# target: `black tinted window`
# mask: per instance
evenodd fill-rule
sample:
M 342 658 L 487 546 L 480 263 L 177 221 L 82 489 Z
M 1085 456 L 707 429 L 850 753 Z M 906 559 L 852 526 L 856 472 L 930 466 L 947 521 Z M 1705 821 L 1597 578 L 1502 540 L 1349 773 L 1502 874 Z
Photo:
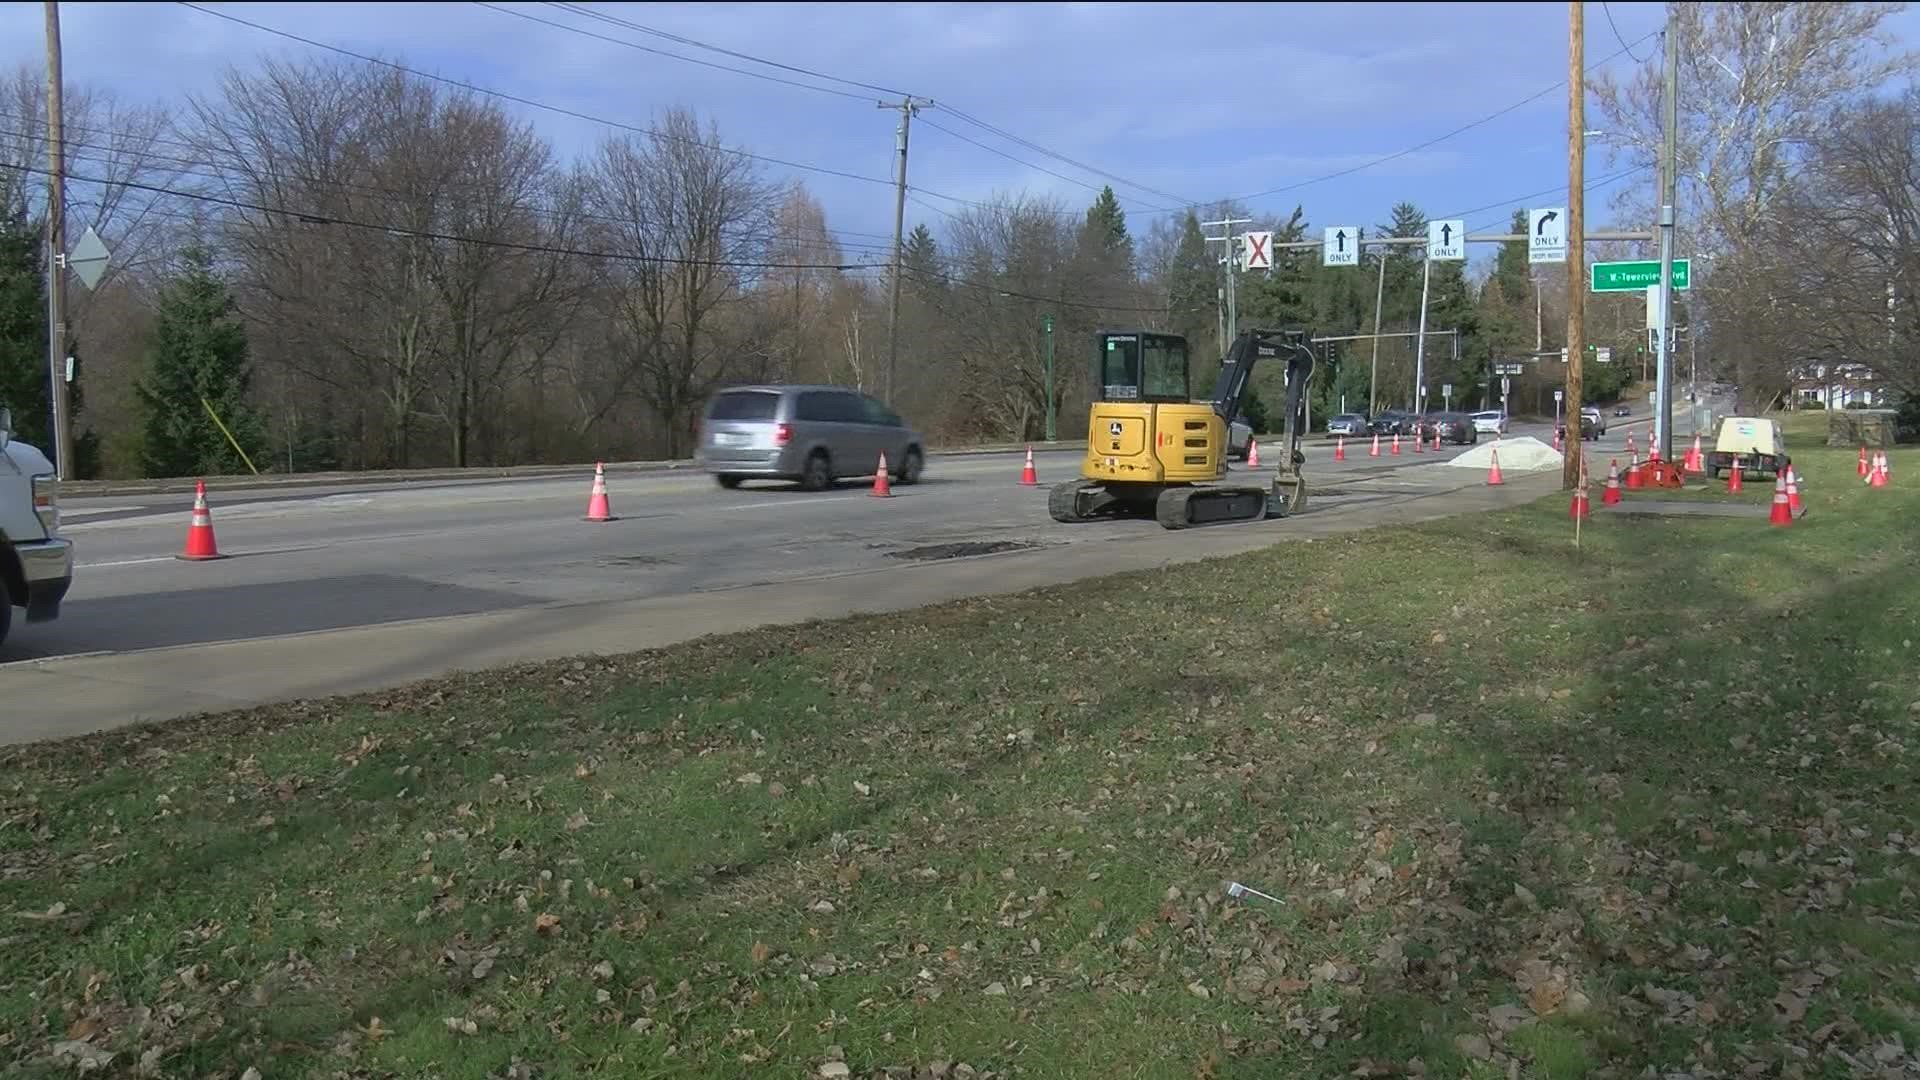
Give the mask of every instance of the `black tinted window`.
M 859 396 L 839 391 L 807 391 L 800 394 L 796 409 L 796 416 L 800 421 L 841 423 L 848 422 L 866 422 L 866 411 Z
M 865 422 L 876 425 L 896 427 L 903 426 L 901 418 L 885 405 L 875 399 L 863 397 L 861 401 Z
M 761 391 L 725 392 L 715 396 L 709 406 L 708 417 L 713 420 L 736 421 L 771 420 L 776 416 L 778 394 Z

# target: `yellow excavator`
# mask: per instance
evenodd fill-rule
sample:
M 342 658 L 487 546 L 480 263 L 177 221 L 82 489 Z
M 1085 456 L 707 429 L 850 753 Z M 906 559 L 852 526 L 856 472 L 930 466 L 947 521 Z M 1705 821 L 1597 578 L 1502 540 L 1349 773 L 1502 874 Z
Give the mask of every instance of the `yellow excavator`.
M 1309 337 L 1304 331 L 1254 329 L 1239 333 L 1224 357 L 1210 401 L 1196 401 L 1190 396 L 1187 341 L 1181 336 L 1140 330 L 1103 331 L 1097 334 L 1093 376 L 1096 397 L 1090 408 L 1087 453 L 1078 479 L 1055 485 L 1049 496 L 1049 514 L 1058 522 L 1075 523 L 1122 515 L 1153 516 L 1167 530 L 1283 517 L 1304 510 L 1307 492 L 1300 468 L 1305 458 L 1299 447 L 1302 398 L 1315 364 Z M 1285 356 L 1287 365 L 1282 448 L 1270 485 L 1226 483 L 1230 429 L 1247 394 L 1258 361 Z

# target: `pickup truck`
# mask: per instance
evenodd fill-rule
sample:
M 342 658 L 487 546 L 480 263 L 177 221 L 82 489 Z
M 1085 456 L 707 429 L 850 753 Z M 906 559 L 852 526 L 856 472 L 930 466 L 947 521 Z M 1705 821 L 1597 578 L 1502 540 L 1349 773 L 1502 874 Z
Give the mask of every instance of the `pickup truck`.
M 8 637 L 16 607 L 24 609 L 28 624 L 56 619 L 72 581 L 73 561 L 71 542 L 59 536 L 58 483 L 52 463 L 38 448 L 13 440 L 11 417 L 7 410 L 0 407 L 0 644 Z

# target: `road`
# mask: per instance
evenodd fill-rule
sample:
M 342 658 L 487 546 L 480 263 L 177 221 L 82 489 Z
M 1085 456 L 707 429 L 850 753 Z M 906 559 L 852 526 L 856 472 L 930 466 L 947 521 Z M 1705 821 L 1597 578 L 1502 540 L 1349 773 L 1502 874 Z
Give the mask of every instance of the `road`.
M 9 699 L 8 673 L 79 671 L 89 662 L 129 654 L 151 655 L 143 680 L 163 664 L 184 672 L 197 648 L 213 682 L 233 682 L 235 664 L 269 664 L 269 659 L 215 661 L 212 643 L 337 639 L 352 628 L 390 628 L 412 634 L 518 613 L 528 618 L 471 648 L 450 631 L 429 658 L 361 678 L 357 660 L 323 678 L 315 671 L 271 694 L 249 682 L 229 696 L 209 687 L 210 705 L 424 677 L 484 653 L 498 662 L 544 652 L 516 647 L 507 631 L 598 603 L 651 604 L 661 619 L 695 620 L 721 597 L 766 585 L 909 596 L 908 575 L 926 575 L 953 556 L 992 552 L 948 545 L 1005 544 L 1043 554 L 1080 576 L 1126 567 L 1117 540 L 1193 547 L 1192 533 L 1167 533 L 1150 520 L 1061 525 L 1047 517 L 1046 490 L 1077 473 L 1079 452 L 1036 452 L 1039 487 L 1021 486 L 1018 453 L 933 457 L 920 484 L 895 487 L 893 499 L 871 498 L 865 481 L 814 495 L 775 483 L 722 491 L 705 474 L 676 472 L 609 478 L 614 523 L 583 523 L 591 476 L 387 486 L 222 491 L 211 508 L 222 561 L 181 562 L 191 499 L 175 495 L 76 499 L 63 503 L 64 530 L 77 544 L 76 582 L 59 622 L 17 627 L 0 654 L 0 699 Z M 1309 443 L 1307 473 L 1317 493 L 1306 518 L 1389 520 L 1400 505 L 1480 484 L 1477 472 L 1429 468 L 1466 448 L 1370 459 L 1363 444 L 1349 444 L 1346 463 L 1331 462 L 1331 443 Z M 1288 523 L 1197 530 L 1206 533 L 1259 531 L 1253 540 L 1202 541 L 1200 547 L 1246 545 Z M 133 694 L 112 699 L 144 717 L 171 711 Z M 1625 429 L 1612 427 L 1601 447 L 1619 446 Z M 1545 427 L 1514 432 L 1551 439 Z

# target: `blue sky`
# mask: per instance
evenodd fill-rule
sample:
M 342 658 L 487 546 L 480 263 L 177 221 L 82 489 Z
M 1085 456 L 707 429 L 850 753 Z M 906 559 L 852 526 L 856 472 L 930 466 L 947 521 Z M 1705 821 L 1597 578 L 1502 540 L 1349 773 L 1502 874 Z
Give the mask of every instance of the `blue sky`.
M 1009 188 L 1056 194 L 1078 209 L 1095 193 L 1036 166 L 1097 186 L 1108 181 L 957 119 L 954 108 L 1065 156 L 1189 201 L 1242 195 L 1296 184 L 1400 152 L 1539 93 L 1531 103 L 1424 150 L 1254 202 L 1255 209 L 1281 215 L 1299 201 L 1314 225 L 1384 222 L 1394 201 L 1413 200 L 1434 217 L 1498 203 L 1555 205 L 1564 200 L 1566 91 L 1549 89 L 1566 77 L 1566 5 L 1552 2 L 1484 4 L 598 4 L 595 10 L 726 48 L 935 99 L 914 127 L 909 182 L 927 192 L 975 200 Z M 805 90 L 676 60 L 528 21 L 477 3 L 210 4 L 260 24 L 587 114 L 639 125 L 665 106 L 691 105 L 713 120 L 728 143 L 765 155 L 880 179 L 890 178 L 895 114 L 875 108 L 878 93 L 835 85 L 858 99 Z M 223 66 L 314 49 L 172 3 L 67 3 L 62 6 L 66 77 L 142 100 L 211 91 Z M 769 167 L 770 173 L 804 178 L 857 259 L 872 256 L 853 245 L 884 245 L 893 220 L 891 186 Z M 1621 52 L 1614 25 L 1643 61 L 1655 62 L 1662 4 L 1587 5 L 1588 64 Z M 646 46 L 802 81 L 815 81 L 585 18 L 547 4 L 502 0 L 495 5 Z M 0 9 L 0 64 L 41 63 L 42 5 L 16 2 Z M 511 104 L 567 155 L 591 146 L 604 126 Z M 1137 235 L 1169 199 L 1115 183 Z M 939 229 L 943 219 L 920 203 L 960 210 L 934 194 L 916 194 L 907 217 Z M 1893 24 L 1909 42 L 1920 36 L 1920 19 L 1909 11 Z M 1470 229 L 1505 220 L 1498 208 L 1468 215 Z M 1611 172 L 1599 158 L 1589 163 L 1589 180 Z M 1623 55 L 1608 66 L 1624 74 L 1633 64 Z M 997 149 L 1020 162 L 963 141 L 958 134 Z M 1521 198 L 1559 185 L 1557 196 Z

